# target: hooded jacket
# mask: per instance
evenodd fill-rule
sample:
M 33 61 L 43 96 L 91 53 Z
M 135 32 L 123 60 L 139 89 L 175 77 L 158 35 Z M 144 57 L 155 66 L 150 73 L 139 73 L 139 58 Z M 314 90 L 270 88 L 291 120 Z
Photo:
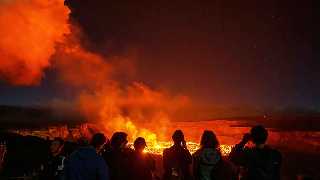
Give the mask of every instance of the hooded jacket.
M 97 154 L 95 149 L 92 147 L 83 147 L 71 154 L 71 155 L 67 165 L 66 170 L 67 179 L 70 180 L 109 180 L 109 171 L 107 166 L 104 160 L 101 156 Z
M 194 153 L 193 157 L 194 163 L 193 161 L 194 175 L 196 180 L 211 180 L 213 170 L 218 164 L 221 159 L 221 156 L 219 152 L 213 148 L 203 148 Z

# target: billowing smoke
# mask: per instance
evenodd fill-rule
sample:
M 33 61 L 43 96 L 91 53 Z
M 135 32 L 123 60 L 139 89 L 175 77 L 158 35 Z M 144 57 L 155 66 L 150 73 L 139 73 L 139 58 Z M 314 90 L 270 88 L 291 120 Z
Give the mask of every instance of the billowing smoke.
M 39 84 L 44 74 L 44 70 L 50 67 L 56 71 L 58 83 L 61 88 L 70 88 L 75 89 L 73 105 L 85 116 L 88 121 L 99 125 L 100 129 L 110 133 L 117 130 L 121 130 L 128 131 L 132 138 L 139 136 L 144 136 L 150 141 L 155 141 L 157 138 L 156 134 L 161 137 L 166 133 L 166 128 L 172 117 L 179 109 L 189 104 L 189 98 L 182 95 L 174 95 L 168 92 L 156 90 L 147 86 L 143 83 L 134 81 L 126 82 L 119 81 L 118 76 L 129 74 L 134 71 L 134 66 L 128 62 L 132 61 L 134 58 L 120 54 L 106 57 L 106 56 L 87 50 L 83 44 L 81 36 L 81 30 L 72 22 L 69 24 L 68 20 L 69 12 L 62 0 L 50 0 L 46 1 L 36 0 L 17 0 L 1 2 L 0 7 L 0 55 L 1 59 L 0 64 L 0 78 L 14 85 L 32 85 Z M 157 126 L 153 126 L 156 122 Z
M 115 131 L 119 130 L 128 131 L 132 138 L 139 136 L 143 136 L 147 137 L 149 141 L 153 141 L 160 137 L 164 137 L 166 133 L 166 128 L 169 124 L 172 117 L 177 111 L 190 103 L 188 97 L 181 95 L 173 95 L 168 92 L 155 90 L 140 82 L 130 82 L 129 84 L 116 80 L 115 76 L 122 67 L 122 63 L 117 63 L 122 60 L 117 57 L 116 61 L 112 58 L 108 59 L 100 55 L 88 51 L 77 45 L 65 43 L 62 47 L 59 47 L 56 54 L 53 58 L 55 63 L 54 65 L 58 72 L 60 82 L 66 86 L 77 89 L 77 95 L 75 101 L 76 105 L 89 122 L 97 123 L 101 129 L 110 134 Z M 153 125 L 157 123 L 156 127 Z
M 55 42 L 62 42 L 65 34 L 69 33 L 68 20 L 69 9 L 65 7 L 62 0 L 1 0 L 0 3 L 0 71 L 0 78 L 14 85 L 34 85 L 39 83 L 44 75 L 43 73 L 44 69 L 50 66 L 50 58 L 55 52 Z

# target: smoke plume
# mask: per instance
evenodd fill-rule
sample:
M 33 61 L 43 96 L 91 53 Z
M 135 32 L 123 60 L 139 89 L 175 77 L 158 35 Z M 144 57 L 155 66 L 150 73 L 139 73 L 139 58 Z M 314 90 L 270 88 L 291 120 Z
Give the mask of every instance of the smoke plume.
M 10 0 L 6 1 L 0 0 L 0 50 L 0 78 L 14 85 L 32 85 L 39 84 L 44 75 L 43 73 L 44 69 L 50 66 L 50 58 L 55 52 L 55 42 L 62 42 L 65 34 L 69 33 L 68 20 L 69 9 L 65 7 L 62 0 Z
M 62 0 L 50 0 L 46 1 L 38 0 L 16 0 L 12 1 L 4 1 L 0 3 L 0 26 L 2 27 L 0 31 L 0 78 L 14 85 L 34 85 L 40 83 L 44 74 L 44 70 L 49 67 L 55 70 L 59 84 L 63 88 L 70 88 L 75 89 L 74 93 L 74 106 L 79 109 L 88 121 L 99 125 L 100 129 L 108 133 L 120 130 L 129 132 L 131 139 L 140 136 L 145 136 L 148 141 L 154 141 L 163 134 L 166 134 L 166 128 L 172 117 L 179 109 L 189 104 L 188 97 L 181 95 L 174 95 L 168 92 L 156 90 L 140 82 L 131 81 L 127 82 L 120 81 L 116 76 L 127 74 L 134 72 L 134 66 L 128 62 L 133 62 L 134 58 L 125 56 L 122 53 L 115 56 L 106 56 L 91 51 L 85 48 L 81 34 L 81 30 L 72 21 L 69 25 L 68 18 L 69 12 Z M 153 125 L 157 123 L 156 127 Z
M 140 136 L 146 136 L 149 141 L 153 141 L 160 137 L 164 137 L 166 133 L 166 128 L 169 124 L 171 119 L 176 112 L 190 103 L 188 97 L 181 95 L 173 95 L 168 92 L 156 90 L 149 87 L 141 82 L 137 82 L 123 83 L 115 78 L 119 69 L 123 69 L 122 63 L 118 63 L 122 59 L 117 56 L 115 61 L 112 57 L 109 59 L 97 54 L 93 53 L 86 50 L 77 44 L 66 42 L 59 47 L 53 59 L 55 68 L 58 72 L 60 82 L 65 86 L 77 89 L 77 95 L 75 101 L 76 105 L 89 122 L 99 125 L 100 129 L 110 134 L 115 131 L 123 130 L 129 132 L 131 139 Z M 153 125 L 157 122 L 157 128 Z

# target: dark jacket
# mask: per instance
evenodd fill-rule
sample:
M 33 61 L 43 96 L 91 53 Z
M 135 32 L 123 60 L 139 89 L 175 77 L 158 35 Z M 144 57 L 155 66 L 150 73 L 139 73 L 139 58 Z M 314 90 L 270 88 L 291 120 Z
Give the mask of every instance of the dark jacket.
M 231 161 L 240 166 L 244 168 L 241 168 L 244 170 L 242 176 L 244 180 L 257 180 L 255 179 L 264 180 L 280 180 L 280 170 L 282 161 L 282 157 L 280 152 L 267 146 L 263 148 L 246 148 L 241 144 L 237 144 L 233 149 L 229 157 Z
M 184 148 L 181 146 L 177 145 L 173 145 L 173 146 L 164 150 L 163 155 L 164 178 L 164 179 L 169 180 L 171 179 L 186 180 L 192 179 L 190 171 L 191 169 L 192 157 L 188 149 Z
M 96 150 L 92 147 L 83 147 L 71 154 L 70 158 L 66 167 L 66 171 L 67 179 L 70 180 L 109 180 L 109 170 L 105 162 L 101 156 L 96 153 Z
M 131 172 L 132 164 L 130 160 L 130 159 L 132 155 L 132 150 L 128 149 L 109 149 L 103 153 L 103 157 L 108 166 L 110 170 L 110 179 L 113 180 L 126 180 L 131 179 Z
M 132 167 L 131 169 L 133 171 L 129 174 L 132 174 L 132 180 L 152 180 L 152 173 L 155 169 L 155 161 L 150 154 L 146 153 L 142 154 L 137 152 L 133 152 L 135 153 L 132 153 L 132 161 L 131 159 Z

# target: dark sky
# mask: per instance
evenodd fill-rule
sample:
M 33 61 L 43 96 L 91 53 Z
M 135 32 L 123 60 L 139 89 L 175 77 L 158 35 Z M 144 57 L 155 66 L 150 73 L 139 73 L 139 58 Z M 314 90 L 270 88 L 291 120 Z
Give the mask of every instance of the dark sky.
M 320 62 L 316 60 L 312 51 L 312 41 L 313 21 L 311 0 L 302 1 L 294 0 L 246 0 L 242 1 L 226 0 L 197 1 L 185 0 L 158 1 L 84 0 L 69 0 L 68 4 L 72 11 L 71 19 L 79 25 L 85 36 L 87 49 L 106 55 L 121 55 L 132 49 L 137 52 L 136 73 L 132 79 L 144 82 L 152 87 L 169 89 L 172 93 L 186 94 L 200 102 L 217 105 L 241 105 L 281 107 L 286 106 L 295 106 L 320 109 Z M 41 86 L 37 87 L 11 87 L 2 83 L 0 87 L 0 104 L 27 104 L 42 103 L 62 94 L 68 94 L 67 90 L 61 91 L 54 87 L 54 72 L 49 71 Z

